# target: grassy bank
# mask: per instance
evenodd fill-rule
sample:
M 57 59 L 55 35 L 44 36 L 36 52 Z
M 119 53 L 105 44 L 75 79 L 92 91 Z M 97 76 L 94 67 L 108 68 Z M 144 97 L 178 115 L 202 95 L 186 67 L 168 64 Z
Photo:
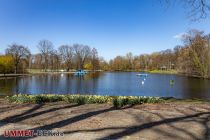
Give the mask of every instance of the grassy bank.
M 70 103 L 76 103 L 80 105 L 85 104 L 94 104 L 107 103 L 111 103 L 116 107 L 121 107 L 127 105 L 131 105 L 149 103 L 157 103 L 164 102 L 164 100 L 160 98 L 156 97 L 135 96 L 106 96 L 88 95 L 56 95 L 50 94 L 46 95 L 30 95 L 18 94 L 20 95 L 7 96 L 6 98 L 9 102 L 20 103 L 36 103 L 41 104 L 39 103 L 53 102 L 64 101 Z
M 170 97 L 168 98 L 167 96 L 166 98 L 162 97 L 156 97 L 136 96 L 109 96 L 89 95 L 65 95 L 45 94 L 35 95 L 17 94 L 19 95 L 7 96 L 5 98 L 6 100 L 13 103 L 20 103 L 18 104 L 25 103 L 33 103 L 40 104 L 50 102 L 56 102 L 63 101 L 69 103 L 75 103 L 79 105 L 88 104 L 99 104 L 106 103 L 113 104 L 113 106 L 118 107 L 122 107 L 128 105 L 132 105 L 150 103 L 167 103 L 180 102 L 188 103 L 186 102 L 193 103 L 210 103 L 210 100 L 196 99 L 178 99 Z
M 42 74 L 55 73 L 72 73 L 76 70 L 74 70 L 68 72 L 61 69 L 56 70 L 52 70 L 48 69 L 46 71 L 43 69 L 27 69 L 27 73 L 32 74 Z
M 176 70 L 151 70 L 153 71 L 148 71 L 148 73 L 161 74 L 178 74 L 178 71 Z
M 176 70 L 142 70 L 138 69 L 140 70 L 110 70 L 105 72 L 140 72 L 147 73 L 162 74 L 178 74 L 180 73 Z

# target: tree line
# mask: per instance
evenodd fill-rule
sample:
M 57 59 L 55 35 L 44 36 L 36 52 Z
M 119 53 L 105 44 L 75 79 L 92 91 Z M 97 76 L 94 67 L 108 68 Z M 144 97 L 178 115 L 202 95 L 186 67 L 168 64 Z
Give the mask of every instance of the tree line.
M 191 76 L 201 77 L 205 78 L 209 78 L 210 76 L 210 34 L 204 34 L 204 32 L 196 30 L 190 30 L 190 31 L 182 36 L 183 45 L 179 45 L 174 47 L 174 49 L 168 49 L 160 52 L 156 52 L 151 54 L 144 54 L 137 56 L 133 56 L 131 52 L 125 55 L 127 56 L 118 56 L 109 62 L 109 66 L 111 70 L 116 70 L 120 71 L 125 70 L 138 70 L 142 71 L 142 70 L 146 71 L 155 70 L 176 70 L 181 73 Z
M 0 56 L 0 73 L 22 73 L 26 71 L 26 69 L 41 69 L 46 72 L 49 71 L 54 71 L 62 69 L 69 71 L 73 69 L 79 69 L 98 70 L 99 68 L 99 59 L 97 49 L 89 47 L 90 46 L 78 44 L 70 45 L 61 45 L 56 51 L 52 42 L 47 40 L 42 40 L 38 43 L 37 47 L 39 51 L 39 53 L 35 54 L 31 54 L 29 48 L 22 45 L 14 44 L 11 45 L 6 49 L 5 54 Z
M 182 36 L 183 45 L 176 46 L 172 49 L 168 49 L 163 51 L 157 52 L 150 54 L 142 54 L 138 56 L 134 56 L 132 53 L 128 53 L 124 56 L 117 56 L 113 59 L 108 62 L 98 55 L 97 49 L 89 47 L 90 46 L 80 44 L 66 45 L 62 45 L 56 50 L 54 47 L 53 43 L 47 40 L 41 40 L 38 44 L 39 53 L 35 54 L 31 54 L 30 50 L 26 47 L 22 45 L 14 44 L 11 45 L 6 49 L 5 54 L 0 56 L 0 73 L 22 73 L 26 71 L 26 69 L 40 69 L 44 71 L 57 71 L 62 69 L 66 71 L 82 69 L 92 70 L 123 71 L 140 71 L 163 70 L 175 70 L 179 72 L 190 76 L 194 76 L 206 78 L 210 78 L 210 34 L 205 34 L 204 32 L 196 30 L 191 30 Z
M 66 69 L 66 71 L 70 71 L 72 69 L 84 69 L 95 70 L 99 69 L 99 58 L 98 54 L 97 49 L 89 47 L 90 46 L 78 44 L 70 45 L 61 45 L 56 51 L 54 48 L 52 42 L 51 42 L 47 40 L 43 40 L 39 42 L 38 47 L 40 53 L 36 54 L 31 57 L 30 64 L 30 68 L 34 69 L 44 69 L 46 72 L 49 68 L 51 70 Z

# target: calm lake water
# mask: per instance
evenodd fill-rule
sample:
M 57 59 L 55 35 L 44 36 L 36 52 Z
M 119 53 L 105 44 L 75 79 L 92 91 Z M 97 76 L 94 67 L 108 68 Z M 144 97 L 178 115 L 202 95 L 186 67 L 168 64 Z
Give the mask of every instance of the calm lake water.
M 70 74 L 60 74 L 38 75 L 29 76 L 14 78 L 0 79 L 0 95 L 11 95 L 15 93 L 38 94 L 42 93 L 69 94 L 84 94 L 107 95 L 125 95 L 148 96 L 173 97 L 180 98 L 200 98 L 204 99 L 209 98 L 210 100 L 210 80 L 207 80 L 175 75 L 153 74 L 149 74 L 144 81 L 144 78 L 139 76 L 136 76 L 137 72 L 105 72 L 103 73 L 88 74 L 82 77 L 75 76 Z M 170 85 L 170 80 L 175 80 L 174 85 Z M 141 84 L 143 80 L 145 84 Z

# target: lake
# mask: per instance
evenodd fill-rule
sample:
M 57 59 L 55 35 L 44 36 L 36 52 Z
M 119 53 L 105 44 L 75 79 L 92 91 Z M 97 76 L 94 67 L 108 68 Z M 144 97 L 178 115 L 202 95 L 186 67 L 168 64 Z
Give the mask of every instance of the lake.
M 192 78 L 178 75 L 156 74 L 149 74 L 144 80 L 144 77 L 136 76 L 137 72 L 102 72 L 100 73 L 91 73 L 84 76 L 75 76 L 71 74 L 62 74 L 34 75 L 14 78 L 0 79 L 0 95 L 11 95 L 16 93 L 35 94 L 50 94 L 48 93 L 57 94 L 86 94 L 103 95 L 107 95 L 144 96 L 157 96 L 164 97 L 187 98 L 198 98 L 203 99 L 210 98 L 210 80 L 199 79 L 197 78 Z M 174 84 L 170 85 L 170 80 L 174 80 Z M 141 84 L 143 80 L 144 84 Z

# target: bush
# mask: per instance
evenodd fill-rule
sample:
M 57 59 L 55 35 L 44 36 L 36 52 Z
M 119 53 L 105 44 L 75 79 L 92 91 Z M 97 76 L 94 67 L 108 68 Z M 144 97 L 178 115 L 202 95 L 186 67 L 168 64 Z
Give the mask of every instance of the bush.
M 121 107 L 127 105 L 129 102 L 129 98 L 128 97 L 120 96 L 116 96 L 118 97 L 114 97 L 112 101 L 113 101 L 113 105 L 116 107 Z
M 107 96 L 89 95 L 28 95 L 20 94 L 18 95 L 8 96 L 5 98 L 11 102 L 22 103 L 39 103 L 53 102 L 64 101 L 70 103 L 77 103 L 78 105 L 89 104 L 93 104 L 100 103 L 98 104 L 105 103 L 111 103 L 112 101 L 113 106 L 118 107 L 122 107 L 128 105 L 133 105 L 147 103 L 156 103 L 163 102 L 164 100 L 164 99 L 156 97 L 135 96 Z
M 6 98 L 9 102 L 22 103 L 30 103 L 31 101 L 31 97 L 27 95 L 26 95 L 18 94 L 20 95 L 8 96 Z
M 36 95 L 38 96 L 34 96 L 34 102 L 37 103 L 41 103 L 50 102 L 50 98 L 44 95 Z
M 99 96 L 95 95 L 86 96 L 88 97 L 88 103 L 99 103 L 99 104 L 103 103 L 107 103 L 111 101 L 111 97 L 107 96 Z
M 54 95 L 50 96 L 50 102 L 56 102 L 61 101 L 65 101 L 64 96 L 60 95 Z
M 82 105 L 88 103 L 88 98 L 87 98 L 84 96 L 79 96 L 76 98 L 76 102 L 78 105 Z
M 162 99 L 157 97 L 153 97 L 137 96 L 116 96 L 118 97 L 114 97 L 113 100 L 113 105 L 116 107 L 121 107 L 127 105 L 133 105 L 147 103 L 159 103 L 165 101 Z
M 63 98 L 66 98 L 63 100 L 69 103 L 75 103 L 76 101 L 76 96 L 75 95 L 69 96 L 67 95 Z

